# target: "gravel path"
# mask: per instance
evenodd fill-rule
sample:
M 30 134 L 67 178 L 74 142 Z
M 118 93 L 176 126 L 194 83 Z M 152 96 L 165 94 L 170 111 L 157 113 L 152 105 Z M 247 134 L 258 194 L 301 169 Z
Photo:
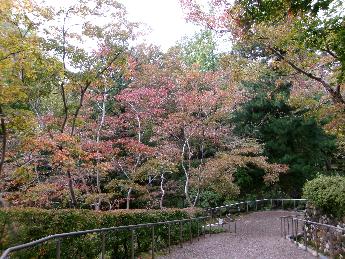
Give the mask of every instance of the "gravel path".
M 187 243 L 181 248 L 175 247 L 171 253 L 165 256 L 158 257 L 164 259 L 226 259 L 242 259 L 255 258 L 290 259 L 294 258 L 298 259 L 311 258 L 315 258 L 314 256 L 298 248 L 293 244 L 287 240 L 280 237 L 280 216 L 295 215 L 296 213 L 285 211 L 267 211 L 263 212 L 255 212 L 240 217 L 237 222 L 237 234 L 228 232 L 212 235 L 205 238 L 201 237 L 199 241 L 195 241 L 191 244 Z

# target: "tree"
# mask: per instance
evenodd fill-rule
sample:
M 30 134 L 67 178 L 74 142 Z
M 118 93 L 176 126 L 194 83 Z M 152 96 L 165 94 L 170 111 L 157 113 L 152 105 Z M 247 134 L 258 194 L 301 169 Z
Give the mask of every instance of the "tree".
M 344 17 L 341 11 L 343 7 L 342 1 L 337 0 L 321 1 L 273 1 L 239 0 L 232 3 L 225 1 L 211 1 L 211 12 L 206 12 L 193 0 L 183 0 L 182 3 L 188 11 L 190 20 L 203 23 L 214 29 L 231 32 L 236 45 L 241 46 L 242 53 L 254 59 L 266 59 L 266 62 L 273 62 L 274 67 L 278 67 L 290 75 L 297 73 L 305 80 L 310 80 L 323 87 L 335 104 L 344 104 L 343 90 L 344 78 L 344 32 L 343 23 Z
M 252 99 L 242 105 L 233 115 L 232 120 L 236 124 L 235 132 L 241 136 L 256 138 L 264 145 L 264 150 L 263 154 L 268 157 L 269 162 L 281 163 L 289 165 L 289 172 L 281 177 L 279 184 L 283 186 L 288 193 L 293 196 L 299 196 L 302 187 L 305 181 L 314 177 L 317 172 L 321 172 L 325 170 L 330 170 L 330 158 L 336 146 L 334 137 L 326 134 L 315 118 L 306 116 L 306 110 L 297 110 L 288 103 L 292 85 L 283 81 L 279 81 L 274 77 L 265 77 L 259 82 L 247 82 L 244 84 L 246 88 L 255 93 L 258 89 L 265 90 L 255 94 Z
M 218 62 L 218 58 L 216 52 L 216 43 L 213 35 L 211 30 L 205 30 L 198 33 L 193 37 L 189 39 L 186 39 L 180 43 L 182 52 L 182 58 L 188 67 L 190 67 L 193 65 L 197 65 L 201 71 L 213 71 L 217 70 Z

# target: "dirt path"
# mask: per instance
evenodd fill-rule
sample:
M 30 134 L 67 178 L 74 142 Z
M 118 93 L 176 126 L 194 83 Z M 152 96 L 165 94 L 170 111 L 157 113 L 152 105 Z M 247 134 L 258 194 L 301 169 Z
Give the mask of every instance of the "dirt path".
M 298 248 L 287 240 L 280 237 L 280 216 L 295 215 L 295 213 L 286 211 L 267 211 L 263 212 L 256 212 L 240 217 L 237 222 L 237 234 L 228 232 L 204 237 L 200 237 L 200 241 L 196 241 L 191 244 L 186 243 L 183 248 L 175 247 L 170 254 L 158 258 L 167 259 L 226 259 L 245 259 L 252 258 L 293 259 L 315 258 L 314 256 Z

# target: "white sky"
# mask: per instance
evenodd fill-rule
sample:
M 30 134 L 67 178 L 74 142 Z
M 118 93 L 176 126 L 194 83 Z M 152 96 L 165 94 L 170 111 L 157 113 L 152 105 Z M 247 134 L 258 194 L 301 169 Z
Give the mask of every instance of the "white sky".
M 128 13 L 128 20 L 132 22 L 140 22 L 145 24 L 149 27 L 145 31 L 148 33 L 137 40 L 138 44 L 144 42 L 148 44 L 154 44 L 160 46 L 164 52 L 165 51 L 172 46 L 184 36 L 191 36 L 202 28 L 185 21 L 183 12 L 179 2 L 179 0 L 117 0 L 125 6 Z M 79 0 L 38 0 L 38 2 L 41 2 L 58 7 L 68 6 Z
M 166 50 L 173 45 L 184 36 L 191 36 L 201 28 L 185 21 L 183 12 L 181 8 L 178 0 L 117 0 L 125 5 L 128 12 L 128 20 L 136 22 L 142 22 L 146 24 L 151 28 L 151 32 L 145 38 L 145 43 L 152 43 L 159 46 L 164 50 Z

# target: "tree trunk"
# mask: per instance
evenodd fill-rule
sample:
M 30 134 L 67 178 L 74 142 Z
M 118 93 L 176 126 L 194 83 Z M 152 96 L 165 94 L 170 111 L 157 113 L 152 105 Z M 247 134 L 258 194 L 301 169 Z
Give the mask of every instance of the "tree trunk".
M 183 170 L 185 174 L 186 180 L 185 179 L 184 191 L 187 203 L 188 203 L 188 206 L 192 206 L 192 203 L 189 194 L 189 174 L 187 169 L 184 163 L 184 159 L 186 148 L 186 147 L 188 144 L 188 139 L 186 139 L 182 149 L 181 159 L 181 163 Z
M 161 182 L 160 186 L 161 192 L 160 205 L 160 209 L 163 209 L 163 201 L 165 193 L 165 191 L 163 187 L 164 182 L 165 178 L 164 177 L 164 173 L 162 173 L 161 176 Z
M 1 126 L 2 144 L 1 156 L 0 163 L 0 177 L 2 174 L 2 172 L 5 159 L 6 152 L 7 140 L 7 133 L 5 121 L 5 117 L 1 105 L 0 107 L 0 120 Z
M 126 204 L 126 209 L 130 209 L 130 202 L 131 196 L 132 188 L 129 188 L 128 193 L 127 191 Z
M 73 180 L 70 172 L 68 169 L 67 173 L 68 179 L 68 185 L 71 199 L 72 207 L 75 208 L 77 207 L 77 202 L 75 194 L 73 187 Z

